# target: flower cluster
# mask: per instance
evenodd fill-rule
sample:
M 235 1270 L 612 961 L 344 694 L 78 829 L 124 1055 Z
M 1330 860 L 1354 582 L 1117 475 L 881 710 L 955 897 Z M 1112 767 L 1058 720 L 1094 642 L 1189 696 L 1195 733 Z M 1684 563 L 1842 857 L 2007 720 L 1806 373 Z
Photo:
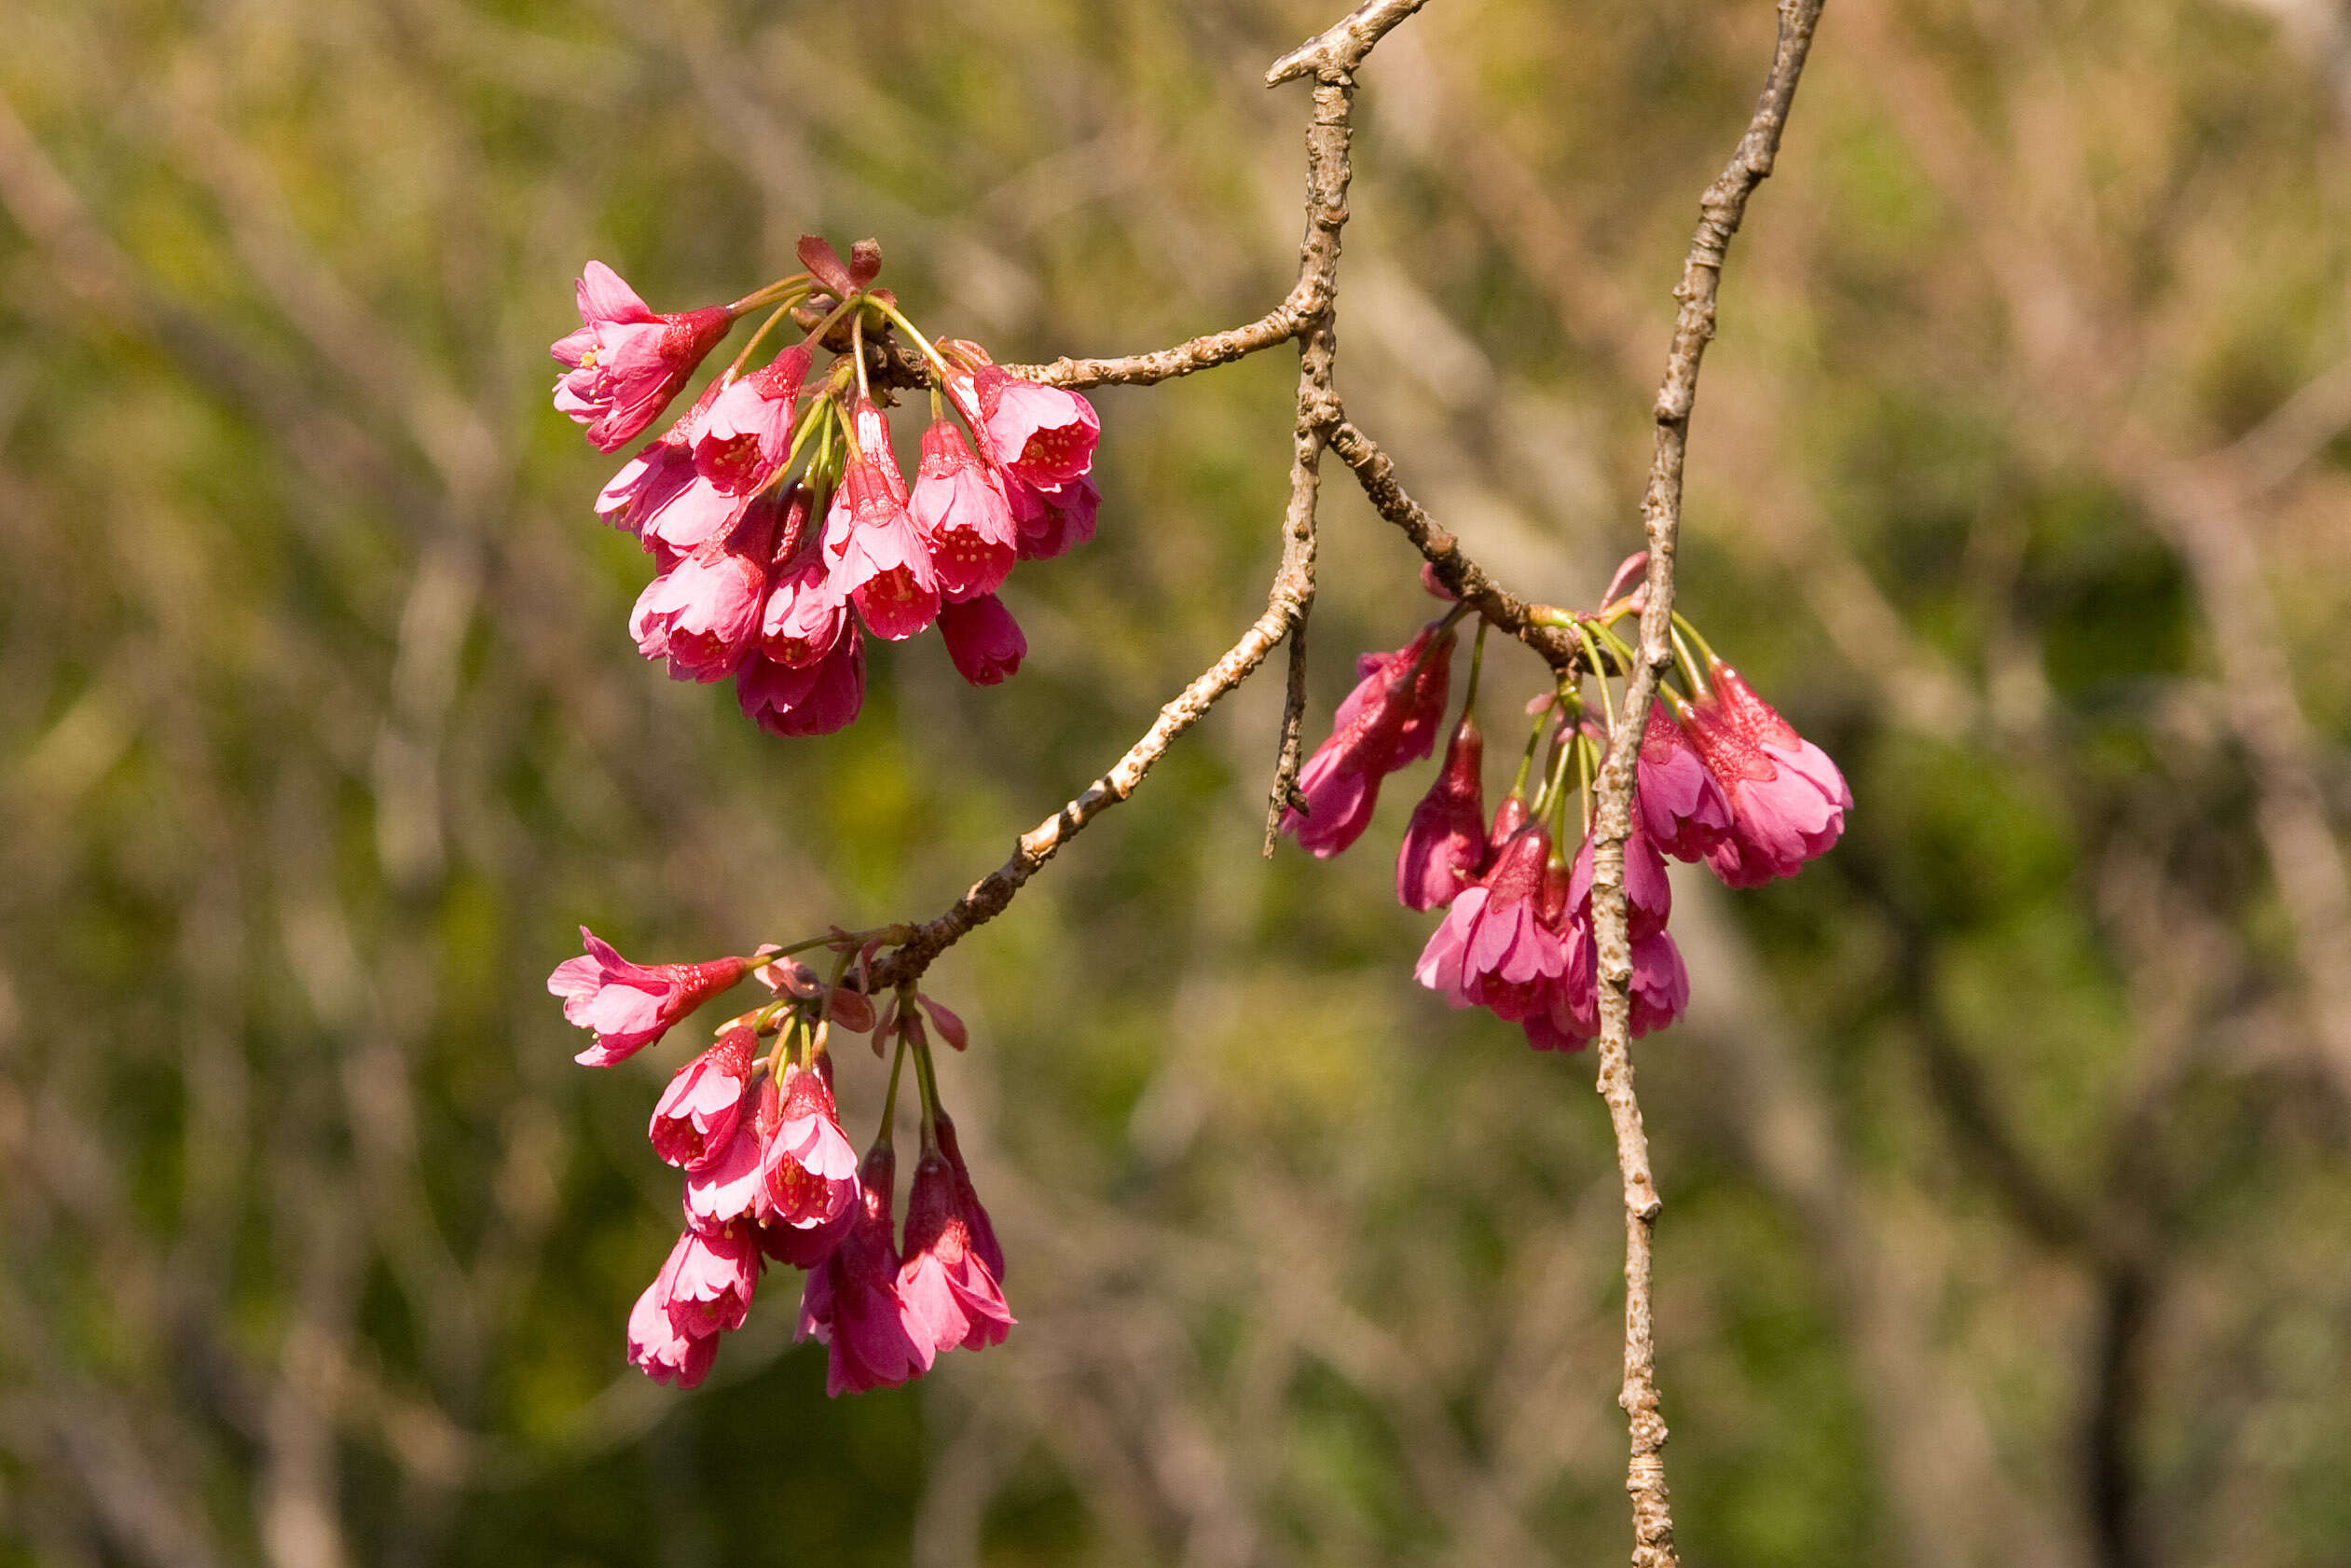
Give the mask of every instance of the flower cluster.
M 1489 819 L 1484 805 L 1481 734 L 1475 716 L 1478 663 L 1436 780 L 1412 812 L 1396 860 L 1396 896 L 1409 909 L 1446 912 L 1415 967 L 1416 979 L 1461 1009 L 1477 1004 L 1519 1025 L 1537 1050 L 1575 1050 L 1599 1035 L 1597 950 L 1591 915 L 1594 849 L 1591 788 L 1609 736 L 1587 717 L 1578 681 L 1535 702 L 1536 723 L 1512 789 Z M 1727 886 L 1748 888 L 1794 873 L 1838 839 L 1852 796 L 1834 762 L 1799 735 L 1678 617 L 1677 650 L 1687 695 L 1662 684 L 1649 711 L 1635 766 L 1635 808 L 1623 851 L 1630 949 L 1630 1032 L 1637 1038 L 1678 1019 L 1688 1000 L 1688 976 L 1667 926 L 1672 901 L 1666 858 L 1705 862 Z M 1395 652 L 1361 656 L 1358 684 L 1337 710 L 1332 733 L 1300 770 L 1299 798 L 1282 826 L 1319 858 L 1340 853 L 1364 832 L 1384 776 L 1430 754 L 1445 715 L 1457 609 Z M 1625 562 L 1598 612 L 1573 616 L 1608 712 L 1607 672 L 1629 672 L 1633 657 L 1611 628 L 1641 607 L 1639 591 L 1625 596 L 1645 557 Z M 1548 736 L 1547 763 L 1533 770 Z M 1571 854 L 1570 820 L 1581 838 Z
M 656 1156 L 683 1172 L 683 1229 L 656 1277 L 637 1300 L 627 1322 L 628 1360 L 657 1381 L 693 1388 L 708 1373 L 721 1334 L 744 1324 L 760 1279 L 770 1261 L 805 1270 L 797 1335 L 829 1346 L 828 1393 L 898 1385 L 928 1370 L 941 1352 L 999 1344 L 1013 1321 L 1001 1289 L 1005 1260 L 938 1096 L 925 1021 L 957 1050 L 966 1035 L 955 1014 L 908 987 L 876 1012 L 865 995 L 771 952 L 686 965 L 636 966 L 584 928 L 586 955 L 562 963 L 548 980 L 570 1019 L 597 1037 L 577 1060 L 608 1066 L 647 1048 L 700 1004 L 755 972 L 774 999 L 719 1026 L 715 1043 L 679 1070 L 655 1104 L 647 1135 Z M 839 1123 L 829 1041 L 836 1028 L 897 1042 L 880 1135 L 860 1162 Z M 894 1225 L 894 1110 L 901 1069 L 913 1058 L 923 1105 L 921 1153 L 913 1176 L 902 1239 Z M 856 939 L 840 938 L 845 963 Z
M 956 670 L 974 684 L 995 684 L 1018 668 L 1026 642 L 997 593 L 1018 560 L 1055 557 L 1093 537 L 1100 497 L 1088 476 L 1100 425 L 1084 397 L 1009 375 L 973 342 L 926 339 L 875 281 L 879 247 L 861 242 L 845 264 L 826 242 L 809 236 L 799 246 L 805 269 L 729 305 L 671 314 L 654 312 L 606 265 L 589 261 L 576 287 L 582 325 L 551 348 L 564 370 L 553 397 L 600 450 L 614 451 L 648 430 L 741 315 L 774 308 L 749 345 L 661 434 L 639 449 L 599 494 L 597 514 L 639 540 L 659 569 L 636 603 L 628 628 L 640 652 L 680 681 L 734 681 L 744 713 L 780 736 L 832 733 L 852 721 L 863 702 L 866 635 L 901 641 L 937 624 Z M 932 408 L 911 488 L 893 452 L 890 426 L 869 364 L 893 328 L 919 349 Z M 761 343 L 787 317 L 807 327 L 805 338 L 747 370 Z M 816 370 L 818 350 L 834 353 L 828 369 Z

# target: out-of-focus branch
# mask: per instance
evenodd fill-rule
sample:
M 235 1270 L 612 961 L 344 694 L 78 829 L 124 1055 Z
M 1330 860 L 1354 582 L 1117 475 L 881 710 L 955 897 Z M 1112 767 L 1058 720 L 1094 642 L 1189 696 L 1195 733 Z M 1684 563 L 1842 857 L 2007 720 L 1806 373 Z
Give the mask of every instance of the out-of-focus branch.
M 1608 1105 L 1617 1146 L 1626 1217 L 1626 1327 L 1620 1405 L 1628 1416 L 1630 1450 L 1626 1484 L 1632 1505 L 1635 1568 L 1664 1568 L 1677 1561 L 1661 1451 L 1668 1436 L 1656 1384 L 1651 1291 L 1653 1228 L 1659 1207 L 1630 1062 L 1631 955 L 1624 879 L 1624 844 L 1629 831 L 1635 762 L 1657 682 L 1670 663 L 1673 579 L 1688 430 L 1701 361 L 1714 332 L 1720 269 L 1753 190 L 1770 172 L 1823 0 L 1782 0 L 1774 62 L 1758 103 L 1727 166 L 1701 197 L 1701 215 L 1675 296 L 1682 304 L 1655 408 L 1657 440 L 1642 511 L 1649 547 L 1638 665 L 1630 676 L 1598 782 L 1591 905 L 1600 983 L 1599 1090 Z

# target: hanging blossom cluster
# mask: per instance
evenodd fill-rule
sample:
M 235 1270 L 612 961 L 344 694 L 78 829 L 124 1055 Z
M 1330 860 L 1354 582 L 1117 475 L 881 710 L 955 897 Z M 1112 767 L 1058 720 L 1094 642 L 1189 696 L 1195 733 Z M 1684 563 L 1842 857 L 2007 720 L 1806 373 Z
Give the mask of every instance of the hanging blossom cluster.
M 582 325 L 551 348 L 563 369 L 553 399 L 601 451 L 616 451 L 650 428 L 741 316 L 766 307 L 770 313 L 740 353 L 666 431 L 639 450 L 602 490 L 595 509 L 607 522 L 637 537 L 659 567 L 633 610 L 629 629 L 640 652 L 680 681 L 734 681 L 743 712 L 778 736 L 828 734 L 848 724 L 863 704 L 866 635 L 901 641 L 937 624 L 956 668 L 973 684 L 995 684 L 1018 668 L 1026 641 L 997 594 L 1017 560 L 1053 557 L 1093 536 L 1100 496 L 1088 477 L 1100 426 L 1084 397 L 1010 376 L 973 342 L 927 339 L 876 281 L 881 254 L 872 241 L 854 245 L 846 264 L 825 241 L 804 236 L 798 250 L 805 269 L 730 304 L 675 313 L 655 313 L 606 265 L 589 261 L 576 287 Z M 885 388 L 876 398 L 870 345 L 894 327 L 920 350 L 932 409 L 911 488 L 893 453 Z M 786 319 L 806 327 L 804 338 L 751 370 L 758 349 Z M 817 351 L 834 356 L 818 373 Z
M 1485 809 L 1481 734 L 1474 714 L 1479 661 L 1475 655 L 1463 707 L 1436 780 L 1411 814 L 1396 861 L 1396 896 L 1407 908 L 1447 912 L 1415 966 L 1416 978 L 1458 1009 L 1478 1005 L 1520 1026 L 1536 1050 L 1577 1050 L 1599 1035 L 1598 963 L 1591 912 L 1594 849 L 1592 788 L 1608 736 L 1588 715 L 1579 678 L 1533 704 L 1534 724 L 1511 789 L 1489 818 Z M 1794 873 L 1838 840 L 1852 796 L 1835 763 L 1789 724 L 1677 614 L 1674 644 L 1684 693 L 1662 682 L 1651 706 L 1635 768 L 1635 805 L 1623 860 L 1631 949 L 1630 1032 L 1638 1038 L 1678 1019 L 1688 1000 L 1688 975 L 1667 927 L 1672 899 L 1664 860 L 1702 860 L 1729 887 L 1749 888 Z M 1337 710 L 1332 733 L 1300 770 L 1298 798 L 1281 826 L 1318 858 L 1344 851 L 1366 831 L 1385 776 L 1431 755 L 1449 706 L 1450 660 L 1464 607 L 1457 607 L 1397 651 L 1361 655 L 1357 685 Z M 1577 632 L 1605 714 L 1614 719 L 1608 675 L 1629 675 L 1635 656 L 1613 628 L 1641 610 L 1643 553 L 1623 563 L 1595 612 L 1553 612 Z M 1581 846 L 1569 855 L 1571 821 Z
M 629 621 L 639 650 L 681 681 L 733 681 L 745 714 L 779 736 L 828 734 L 850 722 L 863 702 L 865 637 L 901 641 L 937 624 L 956 668 L 973 684 L 995 684 L 1017 669 L 1026 644 L 997 594 L 1018 560 L 1054 557 L 1093 537 L 1100 500 L 1089 475 L 1100 425 L 1085 398 L 1009 375 L 976 343 L 928 339 L 876 282 L 879 246 L 860 241 L 846 262 L 820 238 L 801 240 L 803 270 L 725 306 L 656 313 L 608 267 L 591 260 L 576 286 L 582 326 L 557 341 L 555 403 L 601 451 L 617 451 L 651 428 L 742 316 L 769 310 L 748 344 L 662 433 L 643 446 L 601 491 L 598 515 L 638 538 L 658 566 Z M 770 1263 L 804 1270 L 797 1334 L 828 1346 L 831 1394 L 896 1385 L 925 1373 L 946 1350 L 999 1344 L 1014 1321 L 1003 1296 L 1004 1258 L 940 1102 L 929 1034 L 964 1048 L 961 1021 L 908 983 L 876 1009 L 864 978 L 878 949 L 911 933 L 893 926 L 693 964 L 635 965 L 584 928 L 586 951 L 549 977 L 568 1019 L 596 1037 L 576 1060 L 596 1067 L 626 1061 L 717 995 L 754 976 L 771 999 L 718 1025 L 714 1044 L 679 1069 L 654 1107 L 648 1133 L 655 1154 L 683 1173 L 682 1233 L 627 1319 L 628 1359 L 657 1381 L 693 1387 L 709 1372 L 721 1335 L 742 1325 Z M 860 1160 L 839 1124 L 831 1043 L 841 1031 L 871 1035 L 877 1056 L 894 1047 L 880 1132 Z M 901 386 L 928 386 L 931 416 L 911 488 L 893 452 L 885 371 Z M 895 1219 L 894 1122 L 901 1080 L 911 1059 L 920 1095 L 920 1143 L 901 1230 Z M 756 352 L 788 319 L 805 335 L 754 368 Z M 791 956 L 816 947 L 834 955 L 829 981 Z M 901 333 L 920 361 L 891 355 Z
M 753 974 L 772 999 L 717 1026 L 715 1043 L 678 1070 L 655 1105 L 647 1134 L 656 1156 L 683 1172 L 681 1234 L 627 1318 L 627 1358 L 656 1381 L 693 1388 L 709 1372 L 721 1335 L 744 1324 L 763 1271 L 772 1262 L 805 1271 L 796 1337 L 827 1344 L 829 1394 L 901 1384 L 928 1371 L 941 1353 L 998 1345 L 1014 1321 L 1001 1290 L 1005 1259 L 939 1098 L 928 1030 L 962 1050 L 967 1030 L 954 1013 L 908 985 L 875 1010 L 861 990 L 843 983 L 852 955 L 868 961 L 882 939 L 876 933 L 838 933 L 817 942 L 839 955 L 832 983 L 779 949 L 690 964 L 634 965 L 584 928 L 584 956 L 563 962 L 547 982 L 570 1020 L 596 1036 L 575 1059 L 589 1066 L 610 1066 L 650 1046 L 704 1003 Z M 860 1161 L 839 1123 L 830 1043 L 838 1032 L 872 1035 L 876 1054 L 895 1043 L 880 1132 Z M 901 1233 L 894 1223 L 896 1107 L 902 1069 L 913 1060 L 921 1101 L 920 1145 Z

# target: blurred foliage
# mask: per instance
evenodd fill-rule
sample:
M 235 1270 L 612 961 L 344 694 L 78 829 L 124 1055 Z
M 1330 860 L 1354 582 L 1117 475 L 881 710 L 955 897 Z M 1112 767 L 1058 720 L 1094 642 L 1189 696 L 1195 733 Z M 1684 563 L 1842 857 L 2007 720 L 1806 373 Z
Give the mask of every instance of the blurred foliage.
M 1292 273 L 1306 100 L 1258 78 L 1337 3 L 471 0 L 19 0 L 0 85 L 0 1563 L 1593 1562 L 1623 1552 L 1619 1190 L 1588 1061 L 1539 1059 L 1486 1016 L 1447 1013 L 1408 973 L 1427 922 L 1394 908 L 1387 858 L 1416 781 L 1345 859 L 1255 856 L 1277 681 L 1247 686 L 934 975 L 976 1040 L 942 1071 L 1009 1249 L 1017 1332 L 910 1390 L 828 1403 L 780 1274 L 699 1394 L 657 1390 L 621 1366 L 622 1319 L 675 1228 L 674 1186 L 639 1131 L 676 1048 L 589 1074 L 543 983 L 582 922 L 652 960 L 937 911 L 1112 757 L 1254 613 L 1274 557 L 1294 374 L 1282 352 L 1157 389 L 1102 392 L 1101 539 L 1013 585 L 1031 661 L 1006 687 L 966 691 L 931 640 L 880 652 L 866 715 L 842 736 L 783 745 L 750 731 L 723 690 L 668 685 L 623 635 L 645 561 L 588 512 L 607 469 L 544 401 L 579 264 L 601 256 L 664 309 L 732 297 L 787 268 L 796 235 L 876 236 L 916 318 L 1017 360 L 1152 348 L 1261 313 Z M 2234 512 L 2260 567 L 2248 597 L 2217 599 L 2165 487 L 2246 450 L 2351 353 L 2351 20 L 2326 0 L 1838 0 L 1729 268 L 1696 423 L 1684 596 L 1710 637 L 1848 767 L 1859 803 L 1845 844 L 1799 879 L 1737 899 L 1680 887 L 1695 1012 L 1639 1058 L 1661 1181 L 1660 1373 L 1685 1562 L 2340 1563 L 2351 1540 L 2351 1163 L 2308 905 L 2279 896 L 2278 781 L 2241 732 L 2232 640 L 2264 639 L 2290 673 L 2320 821 L 2351 812 L 2351 407 Z M 1696 199 L 1743 124 L 1772 40 L 1762 0 L 1438 0 L 1366 68 L 1340 313 L 1340 389 L 1423 500 L 1514 586 L 1576 603 L 1633 543 L 1652 396 Z M 1311 658 L 1317 712 L 1428 612 L 1409 557 L 1332 466 Z M 1486 716 L 1495 750 L 1537 670 L 1497 648 Z M 879 1073 L 844 1061 L 852 1135 L 876 1114 Z

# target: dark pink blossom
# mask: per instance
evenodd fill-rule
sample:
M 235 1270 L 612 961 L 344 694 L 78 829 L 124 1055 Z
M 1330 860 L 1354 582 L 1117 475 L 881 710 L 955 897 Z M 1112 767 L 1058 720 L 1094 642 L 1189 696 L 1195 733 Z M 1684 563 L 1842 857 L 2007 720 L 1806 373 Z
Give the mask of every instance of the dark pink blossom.
M 705 415 L 693 443 L 696 471 L 726 493 L 741 495 L 763 484 L 786 460 L 802 388 L 812 359 L 806 348 L 794 346 L 759 372 L 726 383 Z
M 941 1152 L 932 1149 L 920 1159 L 911 1187 L 899 1287 L 910 1315 L 939 1352 L 959 1347 L 977 1351 L 1001 1342 L 1014 1322 L 998 1283 L 974 1245 L 956 1171 Z
M 833 1098 L 824 1072 L 787 1065 L 774 1126 L 760 1129 L 760 1168 L 767 1204 L 763 1222 L 804 1231 L 819 1229 L 838 1219 L 857 1200 L 858 1157 L 840 1126 Z
M 1376 804 L 1380 783 L 1386 774 L 1429 754 L 1441 721 L 1450 681 L 1450 657 L 1455 640 L 1451 631 L 1433 623 L 1395 653 L 1368 653 L 1358 658 L 1359 683 L 1337 709 L 1333 732 L 1301 768 L 1298 788 L 1308 810 L 1285 810 L 1281 827 L 1318 858 L 1328 858 L 1351 846 L 1368 825 Z
M 688 1338 L 704 1338 L 741 1327 L 747 1316 L 763 1262 L 746 1226 L 737 1224 L 708 1232 L 690 1229 L 681 1234 L 672 1252 L 671 1266 L 665 1269 L 671 1281 L 667 1308 L 673 1326 Z
M 691 1336 L 680 1330 L 671 1318 L 669 1303 L 684 1245 L 682 1236 L 655 1279 L 635 1301 L 627 1324 L 627 1359 L 655 1381 L 691 1390 L 706 1377 L 716 1354 L 716 1334 Z
M 738 702 L 746 715 L 772 734 L 787 737 L 832 734 L 854 720 L 862 704 L 865 667 L 861 634 L 852 625 L 828 653 L 814 665 L 797 667 L 779 664 L 763 656 L 754 657 L 737 675 Z
M 1840 835 L 1853 799 L 1839 770 L 1818 747 L 1805 740 L 1728 667 L 1712 662 L 1709 672 L 1712 695 L 1690 705 L 1683 718 L 1689 738 L 1728 799 L 1732 818 L 1728 835 L 1706 855 L 1707 862 L 1728 886 L 1747 888 L 1790 874 L 1831 846 Z
M 1017 553 L 1020 559 L 1052 559 L 1091 540 L 1096 532 L 1100 496 L 1091 480 L 1079 476 L 1056 488 L 1042 488 L 1008 475 L 1004 479 L 1005 495 L 1018 529 Z
M 861 1197 L 849 1228 L 826 1260 L 808 1273 L 796 1338 L 803 1341 L 813 1337 L 829 1346 L 827 1394 L 898 1385 L 928 1370 L 936 1351 L 922 1323 L 911 1314 L 898 1287 L 900 1259 L 893 1240 L 894 1153 L 883 1144 L 868 1153 L 859 1176 Z
M 713 537 L 646 586 L 632 612 L 630 631 L 644 657 L 666 659 L 670 679 L 712 682 L 733 674 L 757 640 L 768 590 L 770 561 L 781 505 L 774 495 L 762 495 L 747 504 L 735 529 Z
M 1000 1286 L 1006 1276 L 1005 1258 L 987 1212 L 980 1203 L 960 1150 L 954 1124 L 945 1111 L 941 1109 L 935 1117 L 935 1132 L 940 1150 L 954 1173 L 972 1248 Z
M 587 955 L 560 963 L 547 981 L 550 993 L 563 997 L 566 1020 L 597 1034 L 596 1043 L 574 1057 L 584 1066 L 603 1066 L 621 1062 L 662 1036 L 668 1027 L 715 995 L 736 984 L 750 965 L 747 958 L 730 957 L 697 964 L 632 965 L 584 927 L 580 928 Z
M 1634 816 L 1623 849 L 1623 867 L 1629 935 L 1634 942 L 1664 929 L 1670 914 L 1671 892 L 1664 860 L 1648 839 L 1638 813 Z M 1596 851 L 1594 837 L 1588 833 L 1573 864 L 1565 897 L 1570 913 L 1588 925 Z
M 1482 738 L 1473 714 L 1464 713 L 1450 740 L 1442 766 L 1430 790 L 1413 810 L 1396 860 L 1397 898 L 1408 908 L 1424 911 L 1447 904 L 1483 869 L 1487 852 L 1481 770 Z
M 889 448 L 887 425 L 870 400 L 861 400 L 854 414 L 854 450 L 832 505 L 825 532 L 825 551 L 833 562 L 832 581 L 834 591 L 855 605 L 869 630 L 895 641 L 916 634 L 936 620 L 940 603 L 937 575 L 928 547 L 907 510 L 908 492 Z
M 848 624 L 847 603 L 832 586 L 830 568 L 820 548 L 807 548 L 777 568 L 763 612 L 760 630 L 761 650 L 768 659 L 787 667 L 803 667 L 815 665 L 838 645 Z
M 1584 918 L 1571 917 L 1566 934 L 1571 960 L 1544 1016 L 1521 1021 L 1531 1044 L 1541 1050 L 1577 1050 L 1599 1035 L 1597 944 Z M 1661 930 L 1632 942 L 1629 1034 L 1636 1039 L 1674 1022 L 1687 1007 L 1689 978 L 1671 935 Z
M 995 594 L 989 593 L 942 607 L 939 620 L 940 629 L 956 670 L 973 685 L 994 685 L 1016 671 L 1026 651 L 1025 639 L 1014 619 Z
M 1004 490 L 973 453 L 960 430 L 949 420 L 936 420 L 922 437 L 920 468 L 908 502 L 909 513 L 928 548 L 942 597 L 952 603 L 992 592 L 1004 581 L 1015 562 L 1019 530 Z
M 682 1204 L 691 1229 L 716 1234 L 736 1221 L 760 1218 L 764 1202 L 758 1127 L 763 1116 L 772 1122 L 777 1089 L 773 1078 L 764 1078 L 753 1089 L 750 1114 L 739 1115 L 731 1135 L 716 1155 L 687 1174 Z
M 729 1145 L 747 1101 L 757 1036 L 749 1026 L 730 1029 L 716 1044 L 681 1068 L 673 1078 L 657 1103 L 649 1126 L 649 1139 L 658 1156 L 668 1163 L 692 1171 L 710 1162 Z
M 583 325 L 552 345 L 551 353 L 566 369 L 554 389 L 556 407 L 587 428 L 587 436 L 600 450 L 612 451 L 644 430 L 660 413 L 712 347 L 724 337 L 735 318 L 729 308 L 716 307 L 676 314 L 653 313 L 619 276 L 600 261 L 589 261 L 575 290 Z
M 1661 852 L 1686 861 L 1697 861 L 1728 837 L 1731 819 L 1728 799 L 1671 714 L 1675 698 L 1660 689 L 1650 708 L 1636 767 L 1636 796 L 1640 822 L 1651 843 Z
M 1567 967 L 1568 954 L 1545 905 L 1546 867 L 1550 854 L 1549 836 L 1539 822 L 1515 832 L 1483 877 L 1458 894 L 1416 965 L 1415 976 L 1423 984 L 1446 995 L 1452 1007 L 1484 1006 L 1505 1019 L 1516 1023 L 1548 1007 L 1551 990 Z
M 973 374 L 972 392 L 980 418 L 974 421 L 991 461 L 1029 484 L 1050 490 L 1087 475 L 1099 434 L 1099 419 L 1087 400 L 1076 393 L 1015 378 L 994 364 L 983 364 Z

